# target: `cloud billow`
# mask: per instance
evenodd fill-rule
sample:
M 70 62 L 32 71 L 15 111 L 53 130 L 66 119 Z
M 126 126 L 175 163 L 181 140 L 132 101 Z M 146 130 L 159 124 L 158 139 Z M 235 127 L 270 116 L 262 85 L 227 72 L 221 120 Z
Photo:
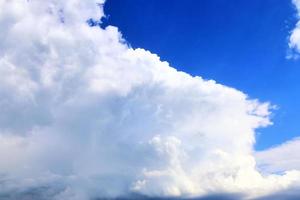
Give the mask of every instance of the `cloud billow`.
M 255 129 L 269 125 L 270 104 L 248 98 L 243 92 L 200 77 L 193 77 L 186 73 L 178 71 L 149 51 L 129 47 L 116 27 L 110 26 L 103 28 L 89 24 L 86 20 L 93 19 L 97 24 L 104 15 L 102 1 L 89 0 L 85 1 L 75 0 L 62 1 L 58 0 L 33 1 L 17 0 L 8 1 L 0 0 L 1 11 L 0 16 L 0 111 L 0 197 L 4 199 L 73 199 L 77 200 L 94 199 L 105 197 L 112 198 L 134 194 L 143 195 L 147 197 L 176 197 L 184 198 L 205 197 L 214 194 L 242 194 L 247 198 L 257 197 L 285 190 L 291 187 L 298 187 L 300 179 L 300 172 L 295 170 L 285 171 L 283 175 L 268 173 L 262 173 L 257 170 L 253 147 L 255 140 Z
M 291 32 L 291 34 L 289 40 L 289 47 L 294 50 L 295 50 L 296 53 L 300 53 L 300 21 L 298 21 L 295 27 Z M 292 0 L 292 1 L 295 6 L 298 13 L 297 14 L 298 19 L 300 16 L 300 0 Z

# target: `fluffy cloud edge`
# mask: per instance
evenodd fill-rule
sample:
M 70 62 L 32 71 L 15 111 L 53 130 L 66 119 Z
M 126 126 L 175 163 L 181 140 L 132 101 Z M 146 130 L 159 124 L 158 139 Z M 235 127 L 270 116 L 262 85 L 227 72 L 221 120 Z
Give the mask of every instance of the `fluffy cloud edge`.
M 290 55 L 288 55 L 288 58 L 295 57 L 296 59 L 299 55 L 300 51 L 300 20 L 299 20 L 295 26 L 295 27 L 291 32 L 291 34 L 289 38 L 289 46 L 292 51 L 294 51 L 294 54 Z M 297 18 L 300 19 L 300 2 L 299 0 L 292 0 L 292 2 L 294 5 L 297 11 Z

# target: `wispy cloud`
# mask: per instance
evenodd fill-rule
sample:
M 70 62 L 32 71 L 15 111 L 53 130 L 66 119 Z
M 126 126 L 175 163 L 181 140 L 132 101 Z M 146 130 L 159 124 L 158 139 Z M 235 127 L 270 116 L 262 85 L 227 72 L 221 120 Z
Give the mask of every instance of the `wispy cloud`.
M 292 140 L 278 146 L 259 152 L 256 153 L 256 159 L 261 169 L 267 172 L 277 173 L 284 172 L 290 170 L 300 170 L 300 156 L 298 152 L 300 152 L 300 138 L 296 138 Z

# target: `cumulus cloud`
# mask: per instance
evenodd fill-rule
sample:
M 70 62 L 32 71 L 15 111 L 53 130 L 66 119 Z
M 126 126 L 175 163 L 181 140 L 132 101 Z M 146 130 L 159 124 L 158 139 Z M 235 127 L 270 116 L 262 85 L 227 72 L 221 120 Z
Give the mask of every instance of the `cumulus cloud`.
M 193 77 L 186 73 L 178 71 L 155 55 L 143 49 L 133 49 L 127 45 L 116 27 L 110 26 L 103 28 L 88 25 L 100 23 L 103 16 L 103 1 L 89 0 L 47 0 L 43 1 L 25 0 L 0 0 L 0 111 L 0 197 L 4 199 L 19 199 L 23 198 L 84 200 L 105 197 L 127 196 L 131 194 L 166 197 L 190 197 L 203 196 L 217 193 L 242 194 L 247 198 L 265 195 L 299 185 L 300 171 L 286 171 L 281 175 L 269 173 L 260 173 L 257 168 L 253 150 L 255 139 L 255 129 L 270 125 L 269 114 L 270 105 L 249 98 L 242 92 L 199 77 Z
M 299 20 L 291 34 L 289 44 L 290 48 L 294 49 L 295 51 L 299 53 L 300 51 L 300 21 Z M 300 19 L 300 4 L 300 0 L 292 0 L 292 1 L 296 8 L 298 13 L 297 12 L 297 17 Z

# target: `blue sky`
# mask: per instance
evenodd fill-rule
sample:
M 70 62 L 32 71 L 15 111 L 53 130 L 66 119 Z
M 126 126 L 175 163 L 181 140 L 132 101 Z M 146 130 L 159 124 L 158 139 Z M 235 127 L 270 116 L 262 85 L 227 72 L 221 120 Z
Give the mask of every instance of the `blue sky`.
M 204 0 L 200 1 L 194 0 L 180 1 L 166 0 L 162 1 L 156 0 L 143 1 L 137 0 L 108 0 L 105 5 L 105 12 L 108 17 L 104 20 L 105 24 L 115 25 L 119 28 L 123 35 L 133 48 L 141 47 L 159 55 L 161 59 L 169 62 L 171 66 L 194 75 L 199 75 L 206 79 L 213 79 L 220 83 L 242 90 L 252 98 L 257 98 L 263 101 L 269 101 L 279 107 L 273 111 L 272 120 L 275 125 L 258 130 L 256 149 L 261 150 L 299 136 L 299 114 L 300 110 L 299 101 L 300 95 L 299 91 L 300 83 L 300 60 L 286 58 L 291 53 L 288 47 L 288 38 L 297 21 L 295 8 L 291 1 L 273 0 L 255 0 L 251 1 L 237 0 L 233 1 L 223 0 Z

